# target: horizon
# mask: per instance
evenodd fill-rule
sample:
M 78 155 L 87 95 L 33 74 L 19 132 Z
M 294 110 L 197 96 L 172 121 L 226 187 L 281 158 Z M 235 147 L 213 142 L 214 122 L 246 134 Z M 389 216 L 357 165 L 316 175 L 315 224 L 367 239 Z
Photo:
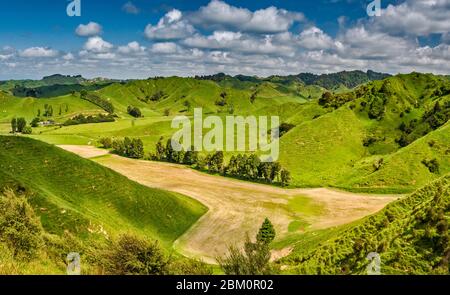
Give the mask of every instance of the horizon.
M 323 0 L 312 3 L 308 1 L 274 1 L 264 0 L 257 3 L 247 3 L 241 0 L 225 0 L 164 1 L 133 0 L 91 1 L 81 0 L 80 16 L 68 17 L 67 10 L 68 0 L 56 4 L 50 0 L 33 1 L 17 0 L 0 11 L 0 16 L 7 25 L 0 28 L 0 80 L 23 79 L 37 79 L 55 72 L 67 75 L 81 74 L 85 77 L 108 77 L 112 79 L 141 79 L 153 76 L 178 76 L 182 77 L 208 75 L 223 72 L 233 76 L 239 74 L 262 77 L 295 74 L 302 72 L 321 74 L 352 70 L 373 71 L 391 74 L 417 72 L 430 72 L 436 74 L 450 74 L 450 24 L 448 17 L 450 10 L 450 0 L 432 1 L 408 0 L 382 0 L 378 16 L 368 16 L 367 7 L 372 1 L 366 0 Z
M 300 72 L 295 74 L 283 75 L 278 75 L 274 74 L 266 76 L 235 74 L 235 75 L 227 73 L 221 72 L 217 72 L 212 74 L 206 75 L 198 75 L 180 76 L 176 75 L 158 76 L 152 76 L 140 78 L 115 78 L 103 76 L 93 76 L 91 77 L 80 74 L 66 74 L 56 73 L 47 75 L 34 79 L 30 78 L 24 79 L 10 79 L 0 80 L 0 82 L 14 81 L 27 80 L 33 81 L 37 81 L 54 76 L 75 77 L 79 77 L 88 80 L 102 79 L 123 81 L 144 80 L 160 78 L 169 78 L 173 77 L 182 78 L 191 78 L 213 76 L 223 74 L 230 77 L 234 78 L 238 76 L 253 77 L 259 79 L 267 79 L 271 77 L 278 77 L 297 76 L 303 74 L 311 74 L 317 76 L 326 75 L 330 75 L 348 72 L 358 72 L 367 73 L 371 71 L 378 74 L 387 74 L 391 76 L 403 75 L 407 75 L 415 73 L 422 74 L 429 74 L 437 76 L 449 76 L 450 74 L 440 74 L 429 72 L 419 72 L 415 71 L 402 73 L 397 73 L 393 74 L 384 72 L 378 72 L 370 69 L 365 71 L 363 70 L 346 70 L 334 72 L 326 73 Z

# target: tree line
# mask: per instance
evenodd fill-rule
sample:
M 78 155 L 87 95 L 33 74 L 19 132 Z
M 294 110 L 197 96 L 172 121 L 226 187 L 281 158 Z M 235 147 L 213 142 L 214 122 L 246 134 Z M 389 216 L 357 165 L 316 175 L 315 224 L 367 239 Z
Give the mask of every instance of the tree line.
M 13 118 L 11 121 L 11 133 L 16 134 L 14 133 L 31 134 L 32 132 L 32 128 L 29 126 L 27 126 L 27 122 L 26 122 L 25 118 L 21 117 L 19 118 Z
M 291 175 L 289 171 L 281 166 L 280 162 L 262 162 L 257 155 L 253 154 L 249 155 L 243 154 L 233 155 L 226 165 L 223 151 L 218 151 L 212 154 L 202 155 L 192 147 L 186 151 L 183 150 L 179 151 L 174 150 L 170 139 L 164 144 L 162 136 L 156 145 L 154 153 L 149 153 L 148 160 L 167 162 L 188 165 L 195 169 L 206 171 L 213 174 L 217 173 L 226 176 L 234 177 L 257 182 L 262 182 L 284 186 L 288 186 L 291 182 Z M 109 138 L 101 138 L 99 142 L 102 148 L 108 149 L 112 149 L 114 153 L 126 157 L 137 159 L 141 159 L 145 157 L 143 143 L 141 139 L 131 139 L 126 137 L 122 140 L 118 139 L 116 140 Z
M 281 166 L 280 162 L 262 162 L 256 154 L 247 155 L 245 154 L 233 155 L 228 163 L 225 163 L 223 150 L 204 156 L 200 155 L 193 147 L 186 151 L 175 151 L 172 146 L 170 138 L 164 146 L 162 137 L 156 145 L 155 153 L 150 155 L 150 160 L 160 161 L 164 161 L 181 164 L 189 165 L 200 170 L 206 170 L 211 173 L 219 173 L 225 176 L 230 176 L 258 182 L 277 183 L 283 186 L 289 185 L 291 181 L 291 176 L 289 171 Z

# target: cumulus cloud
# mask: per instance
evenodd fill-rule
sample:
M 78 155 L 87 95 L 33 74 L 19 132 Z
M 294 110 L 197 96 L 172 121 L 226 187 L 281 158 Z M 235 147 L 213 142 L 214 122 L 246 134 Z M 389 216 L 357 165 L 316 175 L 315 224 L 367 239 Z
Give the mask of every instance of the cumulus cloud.
M 337 47 L 341 47 L 342 44 L 333 40 L 330 36 L 326 34 L 320 29 L 314 26 L 305 30 L 300 33 L 298 40 L 299 44 L 303 47 L 310 50 L 332 49 Z
M 98 37 L 90 37 L 84 45 L 84 49 L 91 52 L 98 53 L 106 53 L 110 51 L 113 47 L 113 45 L 112 44 L 108 42 L 103 40 L 102 38 L 97 36 Z
M 140 10 L 130 1 L 126 3 L 125 3 L 122 8 L 123 11 L 129 14 L 139 14 Z
M 160 19 L 157 25 L 148 24 L 145 29 L 145 36 L 150 39 L 159 40 L 174 40 L 186 38 L 194 33 L 195 29 L 187 20 L 183 19 L 183 15 L 181 11 L 173 9 Z
M 102 30 L 102 26 L 97 23 L 93 22 L 89 22 L 88 24 L 84 25 L 85 24 L 80 24 L 77 28 L 75 32 L 78 36 L 80 36 L 84 37 L 93 36 L 101 34 Z
M 242 31 L 262 33 L 276 33 L 286 31 L 296 22 L 303 21 L 305 18 L 303 14 L 298 12 L 291 12 L 283 9 L 279 9 L 273 6 L 253 12 L 245 8 L 240 8 L 232 6 L 220 0 L 212 0 L 208 5 L 200 8 L 198 12 L 194 13 L 190 18 L 193 23 L 206 26 L 232 28 L 237 29 Z
M 443 34 L 450 31 L 450 19 L 449 15 L 450 5 L 450 0 L 406 0 L 405 2 L 398 5 L 394 5 L 390 4 L 386 9 L 383 9 L 380 17 L 376 17 L 372 19 L 373 25 L 382 30 L 394 34 L 406 34 L 418 36 L 426 36 L 430 34 Z
M 63 58 L 64 60 L 69 61 L 74 59 L 74 55 L 72 53 L 68 53 L 64 55 Z
M 125 54 L 136 53 L 142 53 L 145 51 L 145 47 L 140 45 L 138 42 L 134 41 L 129 43 L 125 46 L 119 46 L 118 48 L 118 52 Z
M 299 22 L 307 23 L 301 13 L 270 7 L 254 11 L 230 5 L 223 1 L 215 0 L 193 12 L 172 9 L 155 24 L 149 24 L 145 29 L 145 36 L 152 41 L 147 48 L 136 41 L 117 47 L 95 34 L 87 39 L 82 49 L 76 53 L 66 53 L 43 47 L 34 47 L 20 51 L 13 48 L 0 48 L 0 76 L 10 77 L 12 73 L 20 73 L 17 78 L 22 78 L 30 73 L 78 72 L 86 75 L 119 78 L 140 78 L 156 75 L 198 75 L 220 72 L 261 76 L 293 74 L 306 71 L 320 73 L 359 69 L 364 70 L 370 69 L 390 73 L 418 71 L 448 74 L 450 70 L 450 39 L 447 16 L 450 11 L 449 0 L 406 0 L 397 5 L 391 5 L 384 9 L 381 17 L 356 20 L 338 17 L 339 30 L 334 36 L 319 25 L 308 24 L 300 30 L 294 25 Z M 418 41 L 418 36 L 427 36 L 433 34 L 433 42 Z M 418 19 L 421 25 L 415 24 Z
M 20 52 L 20 56 L 23 57 L 30 58 L 49 57 L 54 57 L 58 55 L 58 51 L 49 48 L 41 47 L 30 47 L 32 48 L 28 48 Z
M 172 54 L 178 52 L 179 48 L 177 44 L 172 42 L 163 42 L 161 43 L 157 43 L 152 45 L 151 51 L 152 53 L 165 54 Z

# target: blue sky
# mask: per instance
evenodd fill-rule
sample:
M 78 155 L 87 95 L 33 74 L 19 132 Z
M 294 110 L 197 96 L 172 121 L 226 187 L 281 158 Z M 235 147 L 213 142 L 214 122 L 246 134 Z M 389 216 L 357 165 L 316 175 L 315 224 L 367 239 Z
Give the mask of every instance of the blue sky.
M 119 78 L 140 78 L 157 75 L 180 75 L 209 74 L 222 71 L 232 74 L 240 73 L 254 75 L 289 74 L 303 72 L 321 73 L 355 69 L 365 70 L 370 69 L 391 73 L 415 71 L 450 73 L 450 0 L 381 0 L 381 17 L 368 17 L 366 7 L 372 1 L 358 0 L 285 1 L 279 0 L 241 1 L 237 0 L 175 0 L 171 1 L 155 0 L 81 0 L 81 17 L 70 17 L 65 13 L 69 0 L 15 0 L 3 5 L 0 11 L 0 79 L 21 78 L 37 78 L 51 73 L 82 74 L 89 77 L 104 76 Z

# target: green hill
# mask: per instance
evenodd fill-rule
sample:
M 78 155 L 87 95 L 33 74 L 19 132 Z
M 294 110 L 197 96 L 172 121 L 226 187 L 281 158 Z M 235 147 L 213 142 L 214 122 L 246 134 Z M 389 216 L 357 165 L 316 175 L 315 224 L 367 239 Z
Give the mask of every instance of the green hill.
M 368 263 L 366 257 L 371 252 L 379 253 L 381 260 L 381 273 L 386 274 L 450 274 L 450 232 L 449 228 L 450 212 L 450 174 L 418 190 L 411 195 L 389 205 L 380 212 L 352 225 L 332 230 L 316 233 L 312 239 L 304 239 L 298 243 L 293 253 L 281 262 L 290 266 L 292 272 L 314 274 L 365 274 Z
M 353 71 L 324 75 L 275 76 L 267 78 L 219 75 L 191 78 L 171 77 L 129 81 L 115 83 L 88 93 L 113 106 L 117 122 L 63 127 L 40 127 L 34 129 L 32 136 L 51 143 L 68 144 L 83 144 L 92 143 L 105 136 L 114 137 L 131 136 L 141 138 L 147 152 L 152 151 L 161 136 L 168 138 L 174 131 L 170 126 L 171 119 L 178 115 L 192 116 L 194 107 L 202 107 L 205 115 L 234 115 L 279 116 L 281 121 L 295 126 L 280 139 L 280 163 L 291 171 L 294 186 L 333 186 L 351 190 L 389 192 L 409 192 L 449 172 L 448 131 L 446 123 L 450 117 L 450 80 L 444 76 L 415 73 L 398 75 L 382 79 L 385 75 L 372 72 Z M 3 92 L 0 97 L 0 131 L 8 132 L 10 118 L 24 116 L 29 122 L 45 104 L 52 105 L 54 112 L 52 119 L 60 123 L 78 114 L 93 114 L 105 112 L 97 106 L 85 100 L 77 93 L 45 99 L 17 98 Z M 328 91 L 316 82 L 321 81 L 339 81 L 332 92 Z M 144 117 L 136 119 L 127 113 L 128 106 L 138 107 Z M 429 165 L 440 166 L 436 170 Z M 364 83 L 351 89 L 355 84 Z
M 167 248 L 179 236 L 187 230 L 206 210 L 203 205 L 187 197 L 180 195 L 146 187 L 131 181 L 125 177 L 99 165 L 91 161 L 80 158 L 57 147 L 24 137 L 0 136 L 0 188 L 9 187 L 28 192 L 32 206 L 38 211 L 44 228 L 51 233 L 60 234 L 68 231 L 82 238 L 88 239 L 92 237 L 91 232 L 102 232 L 106 237 L 115 236 L 124 232 L 131 232 L 138 235 L 160 240 Z

